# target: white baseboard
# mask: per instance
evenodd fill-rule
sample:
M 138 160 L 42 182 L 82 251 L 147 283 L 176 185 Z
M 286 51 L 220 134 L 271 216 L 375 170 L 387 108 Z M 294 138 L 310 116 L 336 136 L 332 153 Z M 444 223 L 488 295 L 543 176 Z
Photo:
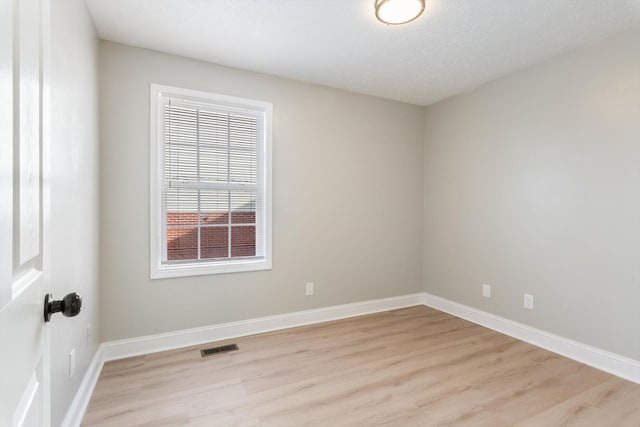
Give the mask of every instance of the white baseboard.
M 425 294 L 424 301 L 425 305 L 453 315 L 537 346 L 617 376 L 640 384 L 640 361 L 632 359 L 575 341 L 482 311 L 471 307 L 429 294 Z
M 328 307 L 240 321 L 214 325 L 122 340 L 107 342 L 103 344 L 103 355 L 105 361 L 118 359 L 228 339 L 289 328 L 368 314 L 424 304 L 424 293 L 406 295 Z
M 102 345 L 100 345 L 97 350 L 88 368 L 77 392 L 71 404 L 60 427 L 76 427 L 80 425 L 101 371 L 104 363 Z

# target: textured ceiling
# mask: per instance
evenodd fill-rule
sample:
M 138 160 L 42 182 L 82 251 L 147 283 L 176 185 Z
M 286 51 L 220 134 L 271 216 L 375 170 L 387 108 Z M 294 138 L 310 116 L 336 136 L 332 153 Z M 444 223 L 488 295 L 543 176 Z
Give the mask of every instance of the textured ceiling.
M 386 26 L 374 18 L 374 0 L 86 0 L 100 37 L 112 41 L 194 58 L 225 65 L 421 105 L 430 104 L 578 46 L 640 25 L 640 0 L 426 0 L 426 11 L 420 19 L 404 26 Z

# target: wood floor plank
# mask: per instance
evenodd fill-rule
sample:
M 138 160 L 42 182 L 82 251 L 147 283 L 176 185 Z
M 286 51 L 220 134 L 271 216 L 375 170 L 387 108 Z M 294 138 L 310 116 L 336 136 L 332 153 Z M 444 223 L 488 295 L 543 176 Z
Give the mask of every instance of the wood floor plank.
M 640 386 L 463 320 L 423 306 L 419 306 L 241 338 L 105 363 L 83 421 L 83 426 L 237 426 L 241 427 L 356 426 L 552 426 L 640 426 Z M 237 342 L 239 351 L 200 358 L 199 349 Z
M 616 426 L 637 427 L 640 423 L 640 387 L 635 384 L 610 377 L 594 387 L 586 388 L 583 392 L 579 393 L 528 419 L 517 424 L 521 427 L 530 427 L 543 425 L 556 426 L 580 426 L 611 425 L 614 420 Z

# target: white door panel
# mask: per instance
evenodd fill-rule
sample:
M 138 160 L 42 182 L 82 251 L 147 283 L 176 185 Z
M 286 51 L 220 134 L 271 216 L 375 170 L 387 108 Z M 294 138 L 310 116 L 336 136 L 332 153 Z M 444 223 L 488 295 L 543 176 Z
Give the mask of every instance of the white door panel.
M 21 0 L 18 4 L 19 83 L 19 231 L 19 265 L 23 265 L 39 255 L 40 251 L 40 126 L 40 51 L 41 41 L 39 36 L 41 27 L 40 22 L 40 2 L 36 0 Z
M 43 340 L 42 297 L 43 293 L 41 277 L 35 282 L 29 286 L 13 301 L 6 306 L 0 313 L 0 336 L 3 340 L 2 352 L 0 350 L 0 366 L 3 372 L 2 377 L 3 384 L 0 390 L 0 410 L 2 414 L 0 426 L 43 425 L 44 422 L 21 424 L 17 422 L 37 419 L 41 419 L 42 395 L 42 385 L 44 380 L 42 376 Z M 37 387 L 33 389 L 33 380 L 35 380 Z
M 12 287 L 13 256 L 12 245 L 5 243 L 12 234 L 13 194 L 13 59 L 13 5 L 11 0 L 0 0 L 0 236 L 4 236 L 0 245 L 0 309 L 6 305 L 11 299 Z
M 49 426 L 49 390 L 47 334 L 43 319 L 43 301 L 46 291 L 45 286 L 42 254 L 44 245 L 43 236 L 47 236 L 47 224 L 42 222 L 42 116 L 47 113 L 42 107 L 43 83 L 44 79 L 42 63 L 48 53 L 42 50 L 43 37 L 49 37 L 46 32 L 48 19 L 48 0 L 0 0 L 0 382 L 0 426 Z

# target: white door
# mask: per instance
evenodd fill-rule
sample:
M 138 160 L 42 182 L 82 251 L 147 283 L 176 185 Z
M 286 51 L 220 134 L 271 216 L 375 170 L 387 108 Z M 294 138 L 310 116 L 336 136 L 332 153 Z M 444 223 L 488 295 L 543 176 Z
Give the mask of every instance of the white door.
M 46 105 L 46 87 L 43 69 L 48 53 L 48 0 L 0 0 L 0 426 L 49 426 L 48 342 L 43 319 L 43 301 L 46 290 L 43 252 L 47 252 L 43 236 L 47 236 L 46 211 L 43 201 L 42 159 L 44 130 L 42 118 L 48 114 L 43 105 L 43 97 Z

